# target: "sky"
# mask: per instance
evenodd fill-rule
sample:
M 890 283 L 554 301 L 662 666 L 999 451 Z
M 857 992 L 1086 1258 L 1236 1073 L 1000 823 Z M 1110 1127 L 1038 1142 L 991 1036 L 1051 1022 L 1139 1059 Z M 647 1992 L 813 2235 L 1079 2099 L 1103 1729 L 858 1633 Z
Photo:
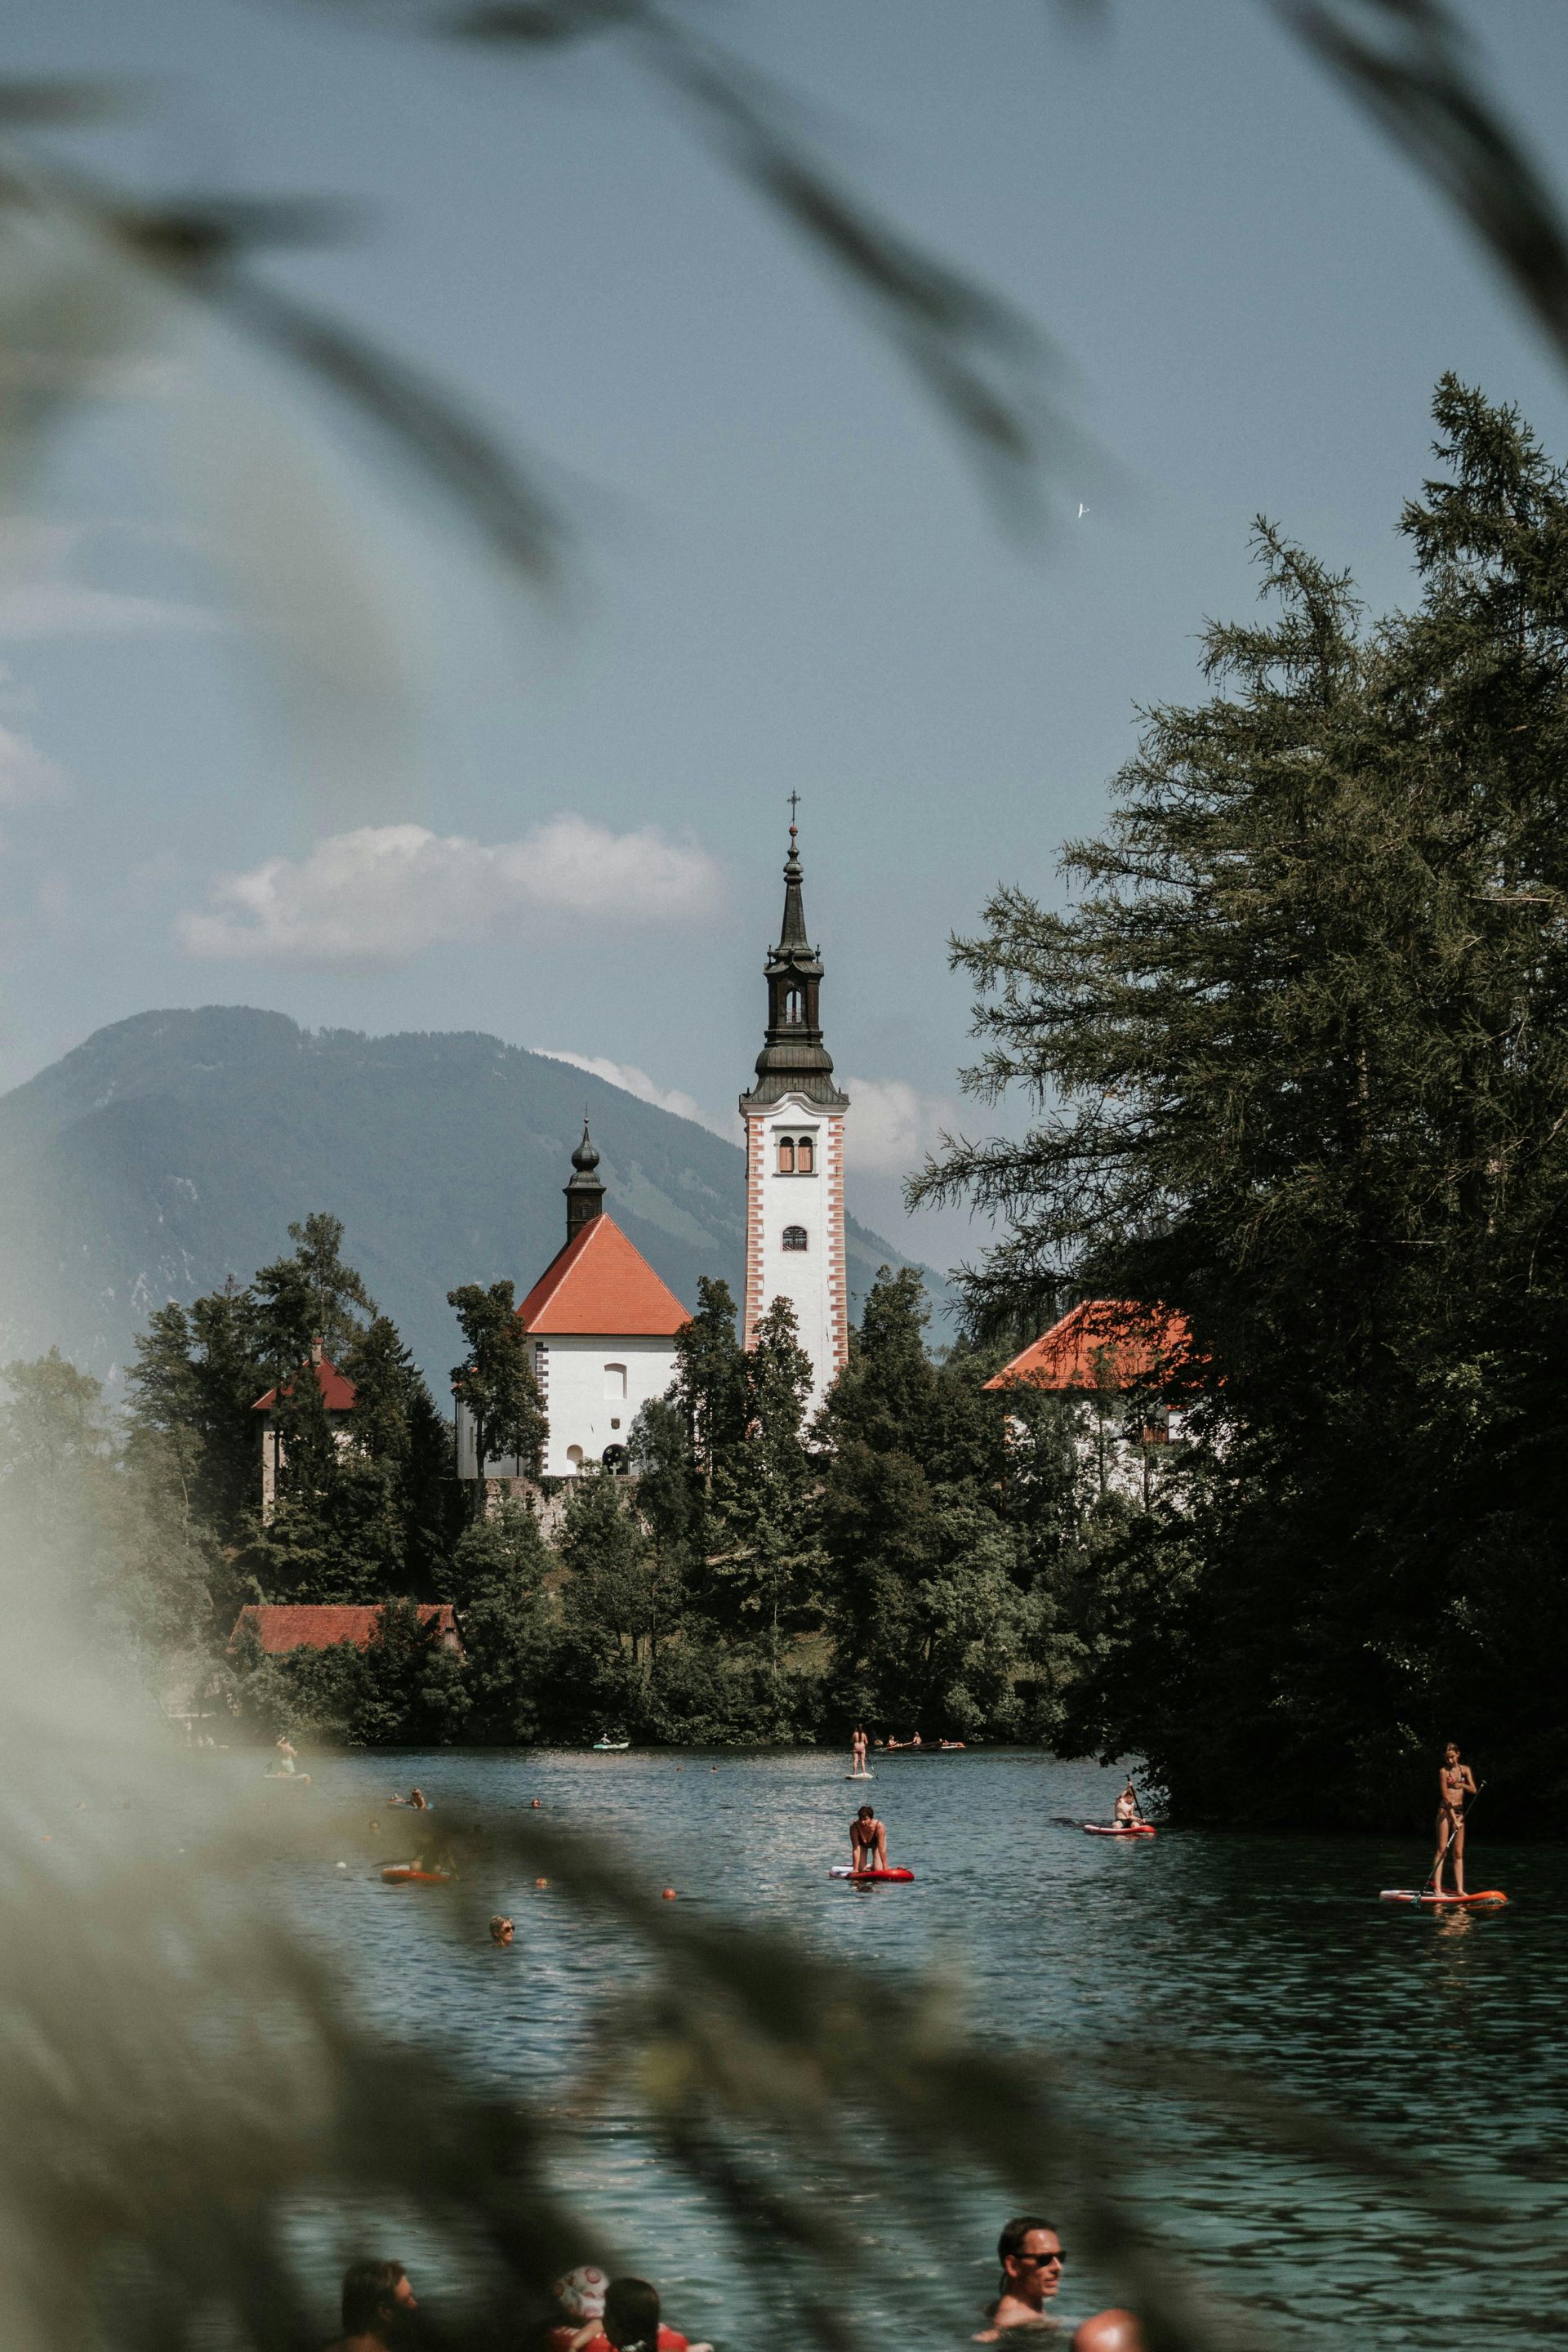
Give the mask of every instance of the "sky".
M 1055 352 L 1048 522 L 1031 533 L 1015 492 L 988 482 L 871 322 L 609 38 L 564 52 L 465 52 L 301 0 L 53 0 L 7 26 L 8 75 L 101 75 L 128 92 L 124 116 L 33 150 L 142 194 L 341 198 L 333 240 L 267 258 L 264 276 L 452 387 L 537 472 L 570 534 L 564 586 L 548 604 L 510 591 L 471 535 L 336 407 L 237 336 L 190 316 L 155 320 L 101 367 L 37 470 L 10 482 L 0 532 L 0 1086 L 16 1085 L 101 1025 L 159 1005 L 271 1006 L 314 1028 L 478 1030 L 573 1057 L 730 1135 L 759 1043 L 791 793 L 798 793 L 808 921 L 824 951 L 826 1036 L 849 1095 L 849 1206 L 911 1255 L 947 1267 L 985 1244 L 960 1210 L 905 1219 L 900 1181 L 945 1127 L 979 1134 L 1022 1118 L 963 1097 L 971 1006 L 947 954 L 1002 882 L 1059 904 L 1061 845 L 1102 826 L 1143 705 L 1198 697 L 1197 631 L 1256 596 L 1247 533 L 1260 511 L 1355 578 L 1374 611 L 1410 597 L 1397 511 L 1427 470 L 1431 386 L 1446 368 L 1525 408 L 1551 446 L 1568 451 L 1568 383 L 1459 228 L 1256 0 L 1110 0 L 1100 35 L 1034 0 L 687 0 L 687 14 L 789 89 L 814 149 L 902 228 L 1037 320 Z M 1501 100 L 1548 157 L 1568 120 L 1568 19 L 1558 0 L 1490 0 L 1467 16 Z M 0 404 L 27 391 L 37 264 L 16 239 L 0 249 Z

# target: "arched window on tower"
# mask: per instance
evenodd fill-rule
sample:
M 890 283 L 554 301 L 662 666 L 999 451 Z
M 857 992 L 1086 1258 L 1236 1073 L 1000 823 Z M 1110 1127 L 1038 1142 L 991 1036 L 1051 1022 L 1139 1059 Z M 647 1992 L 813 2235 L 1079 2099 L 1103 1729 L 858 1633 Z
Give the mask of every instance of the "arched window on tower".
M 622 1363 L 610 1362 L 604 1365 L 605 1401 L 621 1401 L 626 1399 L 627 1392 L 627 1380 L 626 1366 Z
M 814 1172 L 814 1142 L 810 1137 L 801 1137 L 796 1147 L 796 1171 L 801 1174 L 810 1174 Z
M 782 1238 L 782 1247 L 785 1252 L 793 1251 L 805 1252 L 807 1247 L 807 1234 L 805 1227 L 797 1224 L 784 1226 Z
M 795 1149 L 793 1138 L 779 1138 L 777 1149 L 777 1172 L 791 1174 L 795 1173 Z
M 798 988 L 791 988 L 785 991 L 784 1017 L 786 1024 L 799 1024 L 803 1018 L 803 993 Z

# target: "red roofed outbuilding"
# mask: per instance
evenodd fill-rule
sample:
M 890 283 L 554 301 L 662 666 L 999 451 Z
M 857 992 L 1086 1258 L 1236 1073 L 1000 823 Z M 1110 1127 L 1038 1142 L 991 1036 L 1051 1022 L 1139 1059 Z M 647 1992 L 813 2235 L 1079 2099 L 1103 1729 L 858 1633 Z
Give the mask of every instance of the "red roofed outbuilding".
M 665 1395 L 674 1376 L 676 1337 L 690 1318 L 688 1310 L 603 1208 L 605 1188 L 585 1119 L 582 1139 L 571 1157 L 574 1172 L 565 1187 L 568 1238 L 517 1308 L 549 1425 L 542 1468 L 548 1476 L 569 1476 L 603 1462 L 619 1465 L 632 1423 L 643 1404 Z M 458 1385 L 455 1391 L 459 1477 L 479 1477 L 474 1430 Z M 505 1458 L 488 1461 L 483 1475 L 515 1478 L 521 1465 Z
M 1184 1318 L 1172 1308 L 1129 1300 L 1092 1299 L 1080 1302 L 984 1384 L 990 1391 L 1039 1391 L 1059 1396 L 1067 1407 L 1080 1475 L 1102 1496 L 1112 1489 L 1147 1505 L 1154 1489 L 1156 1451 L 1182 1434 L 1180 1414 L 1170 1410 L 1169 1392 L 1192 1349 L 1191 1332 Z M 1021 1442 L 1026 1437 L 1027 1423 L 1019 1414 L 1013 1425 Z
M 1191 1336 L 1185 1318 L 1174 1311 L 1133 1301 L 1096 1299 L 1082 1301 L 1016 1357 L 984 1385 L 992 1391 L 1017 1386 L 1080 1394 L 1160 1388 L 1190 1349 Z
M 368 1650 L 375 1637 L 382 1605 L 261 1604 L 248 1604 L 240 1612 L 227 1647 L 233 1652 L 247 1631 L 255 1634 L 264 1654 L 279 1655 L 301 1649 L 321 1650 L 349 1641 L 359 1651 Z M 433 1628 L 437 1645 L 460 1654 L 462 1646 L 451 1604 L 417 1604 L 417 1619 L 422 1631 Z
M 284 1434 L 277 1412 L 280 1390 L 274 1386 L 257 1401 L 252 1410 L 262 1416 L 260 1448 L 263 1521 L 270 1520 L 275 1508 L 279 1480 L 285 1454 Z M 354 1384 L 331 1361 L 317 1340 L 312 1349 L 311 1363 L 325 1412 L 339 1418 L 331 1424 L 336 1445 L 342 1452 L 351 1441 L 347 1418 L 353 1411 L 356 1396 Z M 295 1385 L 290 1381 L 281 1384 L 285 1401 L 292 1396 Z

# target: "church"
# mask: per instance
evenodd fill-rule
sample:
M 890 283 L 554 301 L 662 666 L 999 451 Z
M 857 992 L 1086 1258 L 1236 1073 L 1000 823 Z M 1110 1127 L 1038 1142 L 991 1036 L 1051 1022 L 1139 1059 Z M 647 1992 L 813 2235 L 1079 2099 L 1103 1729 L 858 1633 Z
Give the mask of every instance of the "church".
M 848 1353 L 848 1310 L 845 1244 L 844 1139 L 847 1098 L 837 1087 L 820 1024 L 821 955 L 806 934 L 797 826 L 790 824 L 780 938 L 765 961 L 766 1022 L 753 1081 L 738 1103 L 745 1137 L 743 1339 L 753 1346 L 758 1324 L 777 1297 L 789 1300 L 814 1373 L 807 1415 L 818 1408 Z M 566 1239 L 517 1308 L 549 1425 L 542 1468 L 549 1478 L 571 1477 L 588 1466 L 620 1467 L 631 1425 L 642 1405 L 667 1393 L 674 1377 L 676 1338 L 689 1313 L 605 1211 L 599 1156 L 585 1122 L 565 1188 Z M 456 1399 L 458 1476 L 468 1480 L 518 1476 L 516 1461 L 476 1458 L 475 1433 L 458 1391 Z

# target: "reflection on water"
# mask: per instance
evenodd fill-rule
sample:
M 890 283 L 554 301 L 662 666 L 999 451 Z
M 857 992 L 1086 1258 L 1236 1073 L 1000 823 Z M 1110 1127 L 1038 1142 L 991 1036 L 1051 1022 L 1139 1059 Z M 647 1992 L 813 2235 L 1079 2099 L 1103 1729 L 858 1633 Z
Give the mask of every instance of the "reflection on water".
M 916 1884 L 858 1890 L 828 1881 L 859 1798 L 841 1757 L 509 1754 L 419 1756 L 417 1775 L 436 1803 L 506 1813 L 541 1797 L 547 1815 L 616 1833 L 679 1899 L 789 1926 L 824 1949 L 908 1969 L 942 1969 L 980 2029 L 1015 2040 L 1169 2046 L 1299 2096 L 1506 2212 L 1504 2227 L 1481 2231 L 1460 2212 L 1438 2231 L 1393 2185 L 1370 2186 L 1268 2151 L 1256 2128 L 1178 2108 L 1170 2099 L 1097 2091 L 1134 2147 L 1141 2210 L 1224 2287 L 1304 2341 L 1433 2346 L 1473 2327 L 1507 2352 L 1562 2332 L 1567 2000 L 1558 1944 L 1568 1899 L 1568 1864 L 1558 1848 L 1477 1846 L 1471 1864 L 1514 1898 L 1500 1914 L 1430 1913 L 1379 1904 L 1380 1887 L 1419 1881 L 1428 1859 L 1419 1843 L 1177 1832 L 1125 1843 L 1082 1835 L 1081 1820 L 1109 1817 L 1117 1776 L 1030 1751 L 878 1758 L 875 1793 L 894 1862 L 915 1869 Z M 608 1925 L 570 1917 L 551 1889 L 500 1881 L 483 1898 L 517 1920 L 516 1945 L 454 1948 L 438 1925 L 439 1891 L 392 1888 L 357 1869 L 287 1882 L 310 1933 L 350 1961 L 366 2002 L 394 2032 L 429 2033 L 474 2066 L 569 2104 L 595 2001 L 626 1979 L 627 1958 Z M 626 2119 L 598 2118 L 574 2141 L 574 2183 L 636 2263 L 660 2278 L 678 2325 L 733 2338 L 733 2283 L 721 2275 L 719 2234 L 690 2196 L 670 2199 L 652 2152 Z M 395 1839 L 384 1795 L 407 1763 L 361 1755 L 322 1765 L 323 1798 L 357 1792 Z M 978 2308 L 994 2277 L 987 2242 L 1000 2216 L 976 2211 L 974 2246 L 962 2251 Z M 1061 2294 L 1068 2318 L 1105 2298 L 1080 2271 Z M 955 2252 L 932 2251 L 951 2284 Z

